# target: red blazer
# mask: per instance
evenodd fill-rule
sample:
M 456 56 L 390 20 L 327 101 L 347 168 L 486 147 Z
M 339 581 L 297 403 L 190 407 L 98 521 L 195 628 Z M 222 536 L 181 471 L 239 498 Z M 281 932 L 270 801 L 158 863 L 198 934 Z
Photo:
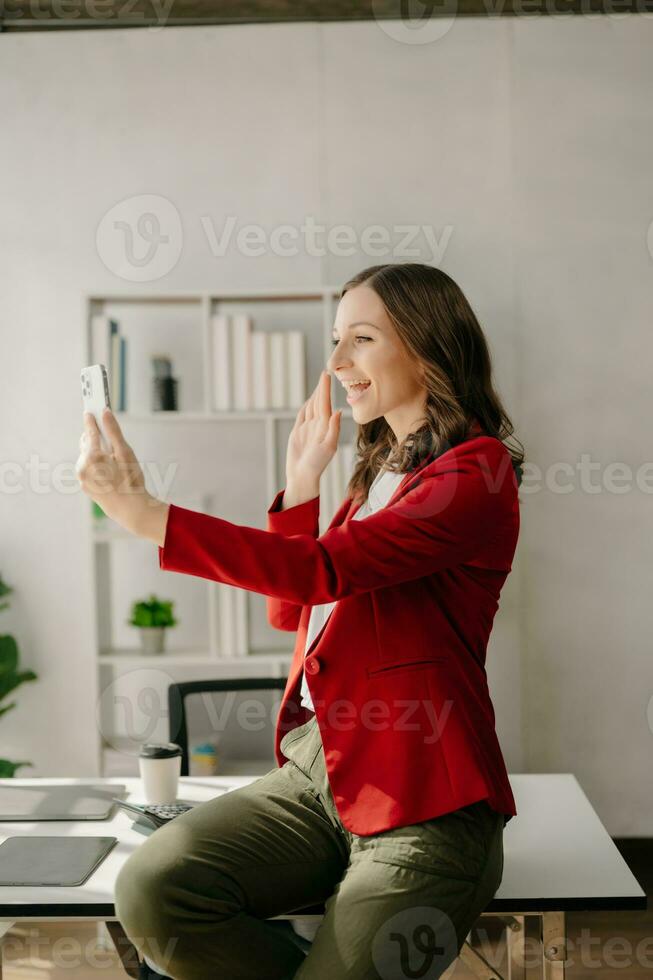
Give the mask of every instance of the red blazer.
M 432 818 L 482 799 L 509 820 L 517 811 L 495 729 L 495 719 L 484 666 L 486 649 L 502 586 L 509 573 L 519 533 L 518 486 L 509 452 L 500 440 L 484 435 L 476 423 L 468 439 L 407 473 L 384 508 L 359 521 L 351 519 L 357 508 L 350 497 L 344 500 L 324 534 L 318 535 L 319 496 L 281 511 L 282 489 L 267 512 L 267 530 L 241 526 L 171 504 L 163 547 L 159 548 L 159 568 L 215 580 L 266 595 L 270 624 L 282 630 L 297 631 L 294 655 L 276 724 L 275 753 L 280 767 L 286 760 L 279 747 L 283 735 L 312 716 L 300 703 L 300 677 L 304 665 L 323 743 L 328 779 L 342 824 L 361 837 Z M 303 660 L 311 605 L 339 601 Z

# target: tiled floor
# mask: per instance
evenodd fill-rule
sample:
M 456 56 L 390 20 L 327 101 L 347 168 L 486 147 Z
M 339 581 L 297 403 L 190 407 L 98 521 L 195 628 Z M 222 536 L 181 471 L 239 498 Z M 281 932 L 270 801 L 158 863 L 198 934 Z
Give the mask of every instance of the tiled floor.
M 97 947 L 95 925 L 80 922 L 71 924 L 35 923 L 11 931 L 5 940 L 3 980 L 88 980 L 103 977 L 107 980 L 125 980 L 126 974 L 119 965 L 116 954 Z M 567 969 L 568 980 L 634 980 L 653 976 L 653 916 L 648 913 L 597 914 L 575 913 L 568 915 L 568 935 L 574 945 L 569 947 L 570 962 Z M 506 971 L 505 948 L 502 939 L 489 928 L 479 947 L 490 963 L 502 973 Z M 460 963 L 446 975 L 457 980 L 471 980 L 471 976 Z M 527 959 L 527 980 L 539 980 L 540 975 L 535 965 Z M 647 946 L 641 944 L 649 937 Z
M 107 980 L 126 980 L 127 975 L 122 968 L 114 948 L 109 940 L 106 947 L 102 942 L 98 943 L 97 929 L 94 923 L 82 922 L 61 923 L 45 922 L 32 922 L 16 926 L 4 937 L 2 980 L 86 980 L 103 977 Z

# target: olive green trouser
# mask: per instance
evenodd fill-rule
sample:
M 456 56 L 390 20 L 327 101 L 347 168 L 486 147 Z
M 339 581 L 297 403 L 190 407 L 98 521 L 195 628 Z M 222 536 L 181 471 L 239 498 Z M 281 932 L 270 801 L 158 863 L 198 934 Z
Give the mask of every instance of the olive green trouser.
M 281 749 L 290 761 L 248 784 L 197 806 L 151 834 L 123 865 L 116 882 L 116 913 L 132 943 L 165 975 L 181 980 L 405 980 L 409 977 L 438 978 L 455 959 L 471 927 L 495 894 L 502 878 L 504 817 L 482 801 L 429 820 L 367 836 L 356 836 L 341 825 L 328 782 L 319 728 L 315 716 L 284 736 Z M 307 956 L 286 922 L 264 920 L 323 902 L 326 911 Z

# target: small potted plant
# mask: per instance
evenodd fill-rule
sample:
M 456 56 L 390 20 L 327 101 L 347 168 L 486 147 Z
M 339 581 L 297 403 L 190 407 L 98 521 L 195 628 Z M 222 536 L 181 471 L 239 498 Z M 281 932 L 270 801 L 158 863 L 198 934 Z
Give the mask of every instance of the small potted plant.
M 148 654 L 155 654 L 164 652 L 165 636 L 165 628 L 177 625 L 178 621 L 174 617 L 172 608 L 174 602 L 167 600 L 159 600 L 153 593 L 148 600 L 135 601 L 132 606 L 131 617 L 127 622 L 140 629 L 142 652 Z

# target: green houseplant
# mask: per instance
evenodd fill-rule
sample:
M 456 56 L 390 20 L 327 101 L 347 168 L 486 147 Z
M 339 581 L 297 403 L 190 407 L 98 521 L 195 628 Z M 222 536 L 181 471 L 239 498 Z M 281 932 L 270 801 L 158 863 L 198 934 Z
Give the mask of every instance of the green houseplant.
M 144 653 L 161 653 L 164 649 L 166 628 L 175 626 L 179 622 L 175 618 L 173 612 L 173 602 L 169 600 L 160 600 L 152 593 L 148 600 L 135 601 L 132 606 L 129 624 L 139 628 L 140 630 L 142 649 Z
M 10 635 L 0 635 L 0 717 L 15 707 L 15 700 L 8 704 L 3 704 L 8 695 L 26 681 L 37 680 L 37 676 L 32 670 L 22 671 L 18 670 L 19 652 L 15 638 Z M 32 762 L 27 761 L 13 762 L 9 760 L 0 758 L 0 778 L 13 777 L 17 769 L 24 766 L 33 766 Z M 4 582 L 0 575 L 0 611 L 8 608 L 9 603 L 5 598 L 12 593 L 13 589 Z

